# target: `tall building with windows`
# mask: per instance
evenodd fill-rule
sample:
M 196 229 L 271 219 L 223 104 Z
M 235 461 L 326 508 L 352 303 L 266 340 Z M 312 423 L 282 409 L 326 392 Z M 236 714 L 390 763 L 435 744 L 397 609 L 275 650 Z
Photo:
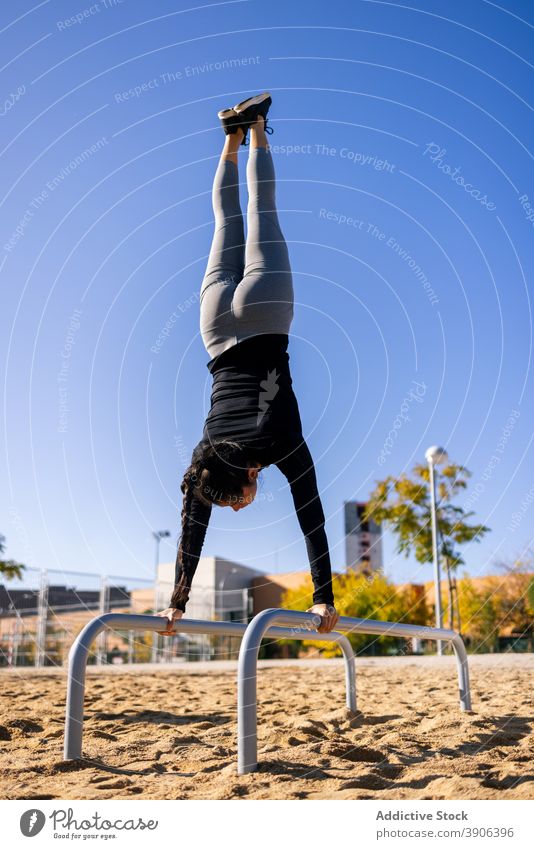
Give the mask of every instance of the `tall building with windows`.
M 381 525 L 371 520 L 365 520 L 363 514 L 367 503 L 350 501 L 344 503 L 345 539 L 346 564 L 347 568 L 363 571 L 373 571 L 382 570 L 383 566 L 382 543 L 382 532 Z

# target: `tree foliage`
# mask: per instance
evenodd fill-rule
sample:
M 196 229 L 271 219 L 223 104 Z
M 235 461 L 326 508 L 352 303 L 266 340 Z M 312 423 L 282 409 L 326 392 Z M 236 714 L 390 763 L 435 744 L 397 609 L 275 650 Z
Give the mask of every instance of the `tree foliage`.
M 344 574 L 334 576 L 333 583 L 336 610 L 342 616 L 397 622 L 405 621 L 417 624 L 426 624 L 428 614 L 423 595 L 413 586 L 398 588 L 379 571 L 366 575 L 349 570 Z M 312 605 L 313 585 L 310 577 L 298 588 L 286 591 L 282 601 L 284 607 L 297 610 L 305 610 Z M 347 634 L 354 649 L 359 650 L 371 643 L 376 643 L 383 648 L 391 647 L 399 643 L 395 638 L 370 636 L 361 634 Z M 304 641 L 303 646 L 313 646 L 327 656 L 335 656 L 341 652 L 335 644 L 312 641 Z
M 368 501 L 364 514 L 366 519 L 389 526 L 397 538 L 397 552 L 408 557 L 412 552 L 419 563 L 433 562 L 432 537 L 430 472 L 427 464 L 415 464 L 410 475 L 404 474 L 397 478 L 390 476 L 377 483 Z M 436 474 L 437 485 L 436 510 L 438 530 L 438 550 L 449 580 L 449 625 L 454 628 L 453 584 L 452 577 L 465 562 L 459 547 L 473 541 L 479 541 L 490 529 L 486 525 L 470 522 L 475 511 L 467 511 L 455 502 L 456 497 L 467 488 L 467 482 L 471 474 L 463 465 L 449 463 Z
M 516 559 L 509 563 L 502 561 L 499 565 L 501 574 L 493 579 L 498 582 L 495 592 L 498 599 L 500 618 L 503 626 L 516 633 L 534 633 L 534 562 L 530 556 L 525 559 Z
M 494 649 L 498 635 L 500 617 L 498 600 L 491 585 L 476 585 L 467 575 L 460 581 L 459 602 L 460 614 L 465 634 L 469 636 L 470 642 L 470 650 L 486 652 L 490 652 Z
M 23 570 L 26 568 L 24 565 L 12 560 L 6 560 L 0 559 L 0 574 L 4 576 L 6 579 L 21 578 Z M 5 537 L 0 533 L 0 555 L 2 555 L 5 550 Z
M 397 537 L 397 551 L 407 557 L 412 551 L 419 563 L 432 562 L 430 471 L 427 464 L 416 464 L 413 468 L 411 477 L 405 474 L 397 478 L 390 476 L 378 482 L 368 501 L 365 513 L 366 518 L 389 525 Z M 469 522 L 475 511 L 466 511 L 454 502 L 454 498 L 467 487 L 467 479 L 472 475 L 465 467 L 458 464 L 451 463 L 440 470 L 437 485 L 436 511 L 439 529 L 441 555 L 448 560 L 448 567 L 454 571 L 464 560 L 458 546 L 473 541 L 478 541 L 491 529 L 484 525 Z
M 529 614 L 534 617 L 534 578 L 531 578 L 528 585 L 527 590 L 527 598 L 529 610 Z

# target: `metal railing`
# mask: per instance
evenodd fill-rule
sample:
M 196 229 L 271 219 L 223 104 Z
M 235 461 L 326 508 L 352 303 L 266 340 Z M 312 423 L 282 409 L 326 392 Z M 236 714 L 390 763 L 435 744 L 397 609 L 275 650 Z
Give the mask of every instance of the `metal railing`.
M 95 618 L 84 627 L 71 646 L 68 659 L 68 673 L 64 749 L 64 760 L 82 758 L 83 720 L 86 670 L 89 648 L 98 635 L 107 628 L 115 628 L 148 631 L 162 630 L 165 626 L 165 622 L 160 616 L 108 613 Z M 356 691 L 354 654 L 349 639 L 337 631 L 323 634 L 313 633 L 313 639 L 328 642 L 337 642 L 342 650 L 345 662 L 346 704 L 351 711 L 356 711 Z M 237 622 L 209 621 L 181 619 L 175 623 L 176 633 L 210 634 L 239 637 L 243 638 L 248 627 L 244 624 Z M 310 639 L 309 626 L 295 628 L 271 627 L 265 635 L 274 639 Z M 319 623 L 319 617 L 315 617 L 313 628 Z
M 270 634 L 277 623 L 296 628 L 316 628 L 321 618 L 314 614 L 290 610 L 272 608 L 261 612 L 254 617 L 248 626 L 240 647 L 238 663 L 238 774 L 245 774 L 257 770 L 257 662 L 260 643 L 266 633 Z M 466 650 L 460 635 L 451 630 L 422 626 L 345 617 L 340 617 L 336 626 L 337 630 L 344 633 L 360 633 L 402 637 L 409 639 L 415 637 L 426 640 L 450 642 L 456 657 L 461 710 L 471 710 L 469 673 Z M 308 639 L 317 639 L 320 635 L 313 631 L 313 636 L 308 633 Z

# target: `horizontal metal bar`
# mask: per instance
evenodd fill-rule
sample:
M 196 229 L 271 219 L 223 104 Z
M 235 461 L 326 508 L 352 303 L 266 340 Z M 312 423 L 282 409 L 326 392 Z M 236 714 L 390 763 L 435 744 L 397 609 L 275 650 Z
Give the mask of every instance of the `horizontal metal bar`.
M 124 614 L 111 612 L 94 618 L 84 627 L 71 647 L 71 653 L 77 641 L 83 641 L 88 646 L 104 628 L 116 628 L 120 630 L 144 630 L 159 631 L 164 630 L 166 623 L 164 617 L 142 614 Z M 242 637 L 246 630 L 247 624 L 233 621 L 197 620 L 183 618 L 174 621 L 174 629 L 177 636 L 182 633 L 209 634 Z M 296 621 L 292 627 L 273 626 L 265 636 L 270 636 L 274 638 L 299 639 L 308 638 L 315 641 L 331 642 L 335 639 L 333 635 L 339 636 L 337 627 L 335 632 L 320 633 L 309 628 L 306 623 L 301 625 Z
M 458 635 L 454 631 L 447 629 L 439 629 L 426 626 L 382 621 L 341 616 L 336 623 L 336 630 L 343 633 L 359 633 L 387 635 L 403 637 L 409 639 L 416 637 L 422 639 L 451 641 Z M 280 616 L 276 621 L 295 625 L 313 630 L 316 625 L 311 618 L 314 614 L 298 611 L 291 611 L 280 608 Z

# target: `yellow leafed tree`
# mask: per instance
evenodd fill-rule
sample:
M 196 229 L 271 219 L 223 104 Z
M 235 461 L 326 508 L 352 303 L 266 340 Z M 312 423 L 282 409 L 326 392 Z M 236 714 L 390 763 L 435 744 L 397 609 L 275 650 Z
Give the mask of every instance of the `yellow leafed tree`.
M 416 624 L 426 624 L 428 614 L 423 595 L 416 587 L 409 585 L 403 588 L 396 587 L 379 571 L 366 575 L 349 570 L 344 574 L 333 577 L 333 587 L 336 609 L 341 616 L 354 617 L 396 622 L 406 621 Z M 312 605 L 313 584 L 310 576 L 301 586 L 285 592 L 282 601 L 283 606 L 295 610 L 305 610 Z M 348 634 L 355 652 L 374 643 L 382 649 L 391 648 L 399 644 L 397 638 L 377 637 L 360 634 Z M 326 643 L 315 641 L 303 641 L 303 646 L 314 646 L 325 656 L 338 656 L 340 652 L 335 643 Z

